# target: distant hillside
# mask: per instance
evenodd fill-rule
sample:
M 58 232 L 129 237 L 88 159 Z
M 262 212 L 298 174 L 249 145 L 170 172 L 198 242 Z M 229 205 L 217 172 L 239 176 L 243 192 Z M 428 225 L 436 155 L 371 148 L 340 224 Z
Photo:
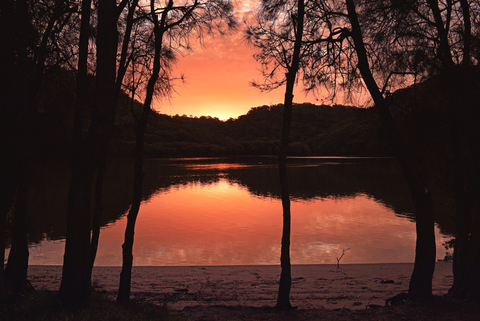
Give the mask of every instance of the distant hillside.
M 156 113 L 151 115 L 146 138 L 146 152 L 151 155 L 160 156 L 199 156 L 222 155 L 274 155 L 278 153 L 283 111 L 283 105 L 254 107 L 245 115 L 225 121 L 210 117 L 203 117 L 170 116 Z M 314 155 L 362 156 L 389 155 L 388 149 L 377 116 L 373 110 L 353 107 L 300 104 L 294 105 L 289 155 L 309 156 Z M 116 123 L 111 152 L 118 154 L 128 154 L 133 152 L 134 147 L 133 120 L 130 110 L 119 108 L 116 119 Z
M 146 134 L 146 153 L 151 156 L 200 156 L 223 155 L 277 155 L 279 147 L 283 110 L 283 105 L 254 107 L 245 115 L 225 121 L 210 117 L 170 116 L 152 112 Z M 296 104 L 293 109 L 293 115 L 290 145 L 290 155 L 318 155 L 359 156 L 390 155 L 376 113 L 371 109 L 349 107 L 306 104 Z M 33 157 L 46 157 L 62 155 L 69 157 L 71 153 L 75 96 L 75 76 L 70 72 L 61 70 L 50 75 L 45 79 L 42 89 L 30 116 L 28 129 L 29 143 L 28 149 Z M 131 99 L 122 92 L 115 115 L 115 123 L 110 150 L 112 154 L 128 155 L 133 153 L 135 142 L 135 121 L 132 115 Z M 86 109 L 84 131 L 87 131 L 90 121 L 90 108 Z M 138 119 L 142 107 L 139 102 L 134 102 L 133 109 Z M 91 79 L 91 92 L 93 96 L 93 79 Z

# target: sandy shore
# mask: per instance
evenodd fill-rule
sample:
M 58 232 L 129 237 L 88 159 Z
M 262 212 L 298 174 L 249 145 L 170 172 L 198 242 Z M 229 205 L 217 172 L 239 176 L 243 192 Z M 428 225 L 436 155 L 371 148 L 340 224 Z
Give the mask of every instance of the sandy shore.
M 172 308 L 181 310 L 186 307 L 220 305 L 274 306 L 276 301 L 280 271 L 280 266 L 210 266 L 208 267 L 134 267 L 132 277 L 132 295 L 134 299 L 158 304 L 165 302 Z M 364 309 L 370 304 L 385 305 L 385 300 L 407 290 L 413 264 L 344 264 L 339 269 L 334 265 L 292 265 L 292 278 L 291 303 L 302 309 L 320 308 L 335 309 L 339 308 Z M 29 266 L 29 278 L 33 286 L 38 289 L 57 290 L 60 285 L 62 266 Z M 120 267 L 95 267 L 93 274 L 93 281 L 96 288 L 110 296 L 115 297 L 119 282 Z M 447 262 L 439 262 L 436 267 L 433 283 L 433 292 L 437 295 L 446 294 L 453 281 L 452 264 Z

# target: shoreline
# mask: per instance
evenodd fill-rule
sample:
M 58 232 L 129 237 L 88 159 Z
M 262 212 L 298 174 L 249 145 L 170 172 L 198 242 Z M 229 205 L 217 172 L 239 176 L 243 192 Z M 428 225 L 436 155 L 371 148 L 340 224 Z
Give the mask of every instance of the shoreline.
M 181 310 L 187 307 L 223 305 L 228 306 L 236 306 L 240 305 L 258 307 L 275 305 L 281 268 L 277 265 L 248 265 L 238 266 L 134 266 L 132 271 L 131 298 L 136 301 L 158 304 L 166 303 L 170 308 Z M 291 304 L 301 309 L 316 309 L 320 308 L 333 309 L 364 309 L 371 305 L 385 306 L 385 300 L 408 290 L 408 286 L 414 263 L 378 263 L 376 264 L 341 264 L 338 270 L 336 264 L 320 265 L 292 265 L 292 285 L 290 297 Z M 61 280 L 62 266 L 49 266 L 31 265 L 28 271 L 28 277 L 35 289 L 58 290 Z M 120 266 L 110 267 L 101 266 L 93 268 L 92 283 L 94 288 L 115 300 L 119 284 Z M 447 293 L 453 282 L 452 262 L 437 262 L 433 279 L 433 295 L 443 295 Z

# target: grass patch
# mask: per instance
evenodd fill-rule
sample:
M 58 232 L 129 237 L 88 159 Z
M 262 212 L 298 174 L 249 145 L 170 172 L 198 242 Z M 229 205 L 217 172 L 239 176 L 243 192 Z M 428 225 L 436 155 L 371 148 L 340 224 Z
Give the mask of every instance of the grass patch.
M 156 320 L 175 321 L 179 318 L 176 312 L 168 309 L 166 305 L 162 306 L 144 303 L 132 303 L 122 306 L 106 298 L 97 292 L 92 293 L 90 303 L 88 307 L 74 312 L 63 309 L 57 291 L 38 291 L 13 301 L 6 299 L 0 302 L 0 320 L 5 321 L 25 321 L 33 320 L 38 321 L 42 320 L 49 321 L 140 321 Z

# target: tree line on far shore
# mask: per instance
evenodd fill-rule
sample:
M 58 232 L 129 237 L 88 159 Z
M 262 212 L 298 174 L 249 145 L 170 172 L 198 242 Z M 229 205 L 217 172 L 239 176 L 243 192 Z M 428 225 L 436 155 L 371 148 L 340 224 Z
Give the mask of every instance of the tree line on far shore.
M 234 119 L 223 121 L 207 116 L 198 117 L 155 115 L 151 121 L 147 136 L 146 152 L 152 155 L 182 155 L 186 156 L 213 155 L 278 155 L 280 144 L 280 137 L 283 113 L 283 103 L 278 105 L 254 107 L 246 114 Z M 294 105 L 291 140 L 289 146 L 289 154 L 297 156 L 327 155 L 348 156 L 375 156 L 388 154 L 388 147 L 382 135 L 381 125 L 373 110 L 369 109 L 343 106 L 333 106 L 306 104 Z M 128 153 L 128 145 L 132 146 L 131 142 L 114 138 L 112 152 Z M 124 149 L 115 150 L 115 143 L 119 143 Z
M 155 157 L 245 155 L 277 155 L 280 147 L 280 137 L 283 114 L 283 103 L 267 106 L 252 107 L 247 114 L 224 121 L 212 116 L 195 117 L 184 115 L 172 116 L 152 111 L 145 133 L 145 155 Z M 293 111 L 291 141 L 289 145 L 289 154 L 293 156 L 387 156 L 391 155 L 381 124 L 375 111 L 371 108 L 337 105 L 319 105 L 304 103 L 295 105 Z M 29 125 L 29 143 L 32 157 L 51 157 L 55 155 L 69 156 L 71 151 L 74 111 L 74 80 L 69 72 L 61 71 L 54 77 L 59 77 L 61 81 L 47 82 L 43 91 L 38 114 Z M 121 92 L 115 116 L 112 139 L 109 148 L 110 155 L 133 155 L 135 148 L 135 120 L 132 113 L 130 97 Z M 132 108 L 139 113 L 142 107 L 141 103 L 135 100 Z

